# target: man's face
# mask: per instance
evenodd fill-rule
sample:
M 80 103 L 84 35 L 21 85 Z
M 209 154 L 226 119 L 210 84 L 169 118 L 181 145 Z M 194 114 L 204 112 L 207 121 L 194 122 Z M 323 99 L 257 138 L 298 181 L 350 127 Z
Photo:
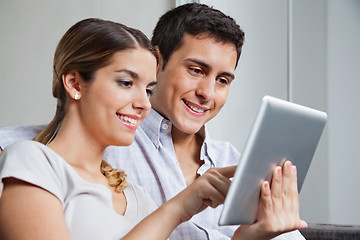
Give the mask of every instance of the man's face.
M 193 36 L 185 33 L 182 46 L 172 54 L 164 70 L 160 64 L 160 68 L 157 78 L 158 83 L 151 101 L 153 108 L 173 123 L 173 127 L 186 134 L 193 134 L 199 131 L 204 124 L 216 116 L 226 102 L 230 84 L 233 80 L 237 56 L 235 45 L 231 43 L 225 43 L 217 41 L 214 38 L 203 35 Z

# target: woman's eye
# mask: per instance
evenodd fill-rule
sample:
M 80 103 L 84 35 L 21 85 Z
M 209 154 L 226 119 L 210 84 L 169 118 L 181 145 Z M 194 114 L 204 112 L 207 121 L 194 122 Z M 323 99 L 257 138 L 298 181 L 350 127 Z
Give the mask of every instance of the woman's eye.
M 118 80 L 117 83 L 121 86 L 129 88 L 133 86 L 133 82 L 130 80 Z

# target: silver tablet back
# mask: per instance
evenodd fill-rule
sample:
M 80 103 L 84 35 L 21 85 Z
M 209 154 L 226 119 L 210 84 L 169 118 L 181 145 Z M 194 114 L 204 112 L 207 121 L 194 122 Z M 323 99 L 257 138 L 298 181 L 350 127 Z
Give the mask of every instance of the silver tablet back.
M 270 181 L 274 167 L 278 165 L 282 165 L 282 159 L 286 158 L 292 161 L 293 164 L 297 166 L 298 175 L 298 189 L 300 191 L 319 141 L 326 122 L 327 117 L 326 113 L 299 105 L 268 96 L 264 96 L 258 114 L 242 154 L 240 160 L 223 207 L 223 210 L 219 221 L 219 225 L 227 225 L 250 224 L 254 222 L 258 205 L 261 185 L 264 180 Z

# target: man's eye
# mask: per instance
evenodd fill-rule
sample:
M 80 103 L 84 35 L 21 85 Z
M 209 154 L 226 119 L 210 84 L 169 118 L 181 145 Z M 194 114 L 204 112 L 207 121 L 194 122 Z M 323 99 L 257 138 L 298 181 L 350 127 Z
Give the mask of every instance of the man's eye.
M 201 69 L 197 68 L 189 68 L 192 73 L 198 75 L 203 75 L 203 71 Z
M 217 81 L 222 85 L 227 85 L 229 82 L 229 80 L 225 78 L 218 78 Z
M 117 83 L 121 86 L 129 88 L 133 86 L 133 82 L 130 80 L 117 80 Z
M 152 83 L 151 85 L 146 88 L 146 92 L 148 97 L 149 100 L 151 96 L 152 96 L 156 86 L 156 83 Z
M 151 95 L 152 97 L 153 91 L 152 89 L 151 89 L 146 89 L 146 91 L 148 99 L 150 99 Z

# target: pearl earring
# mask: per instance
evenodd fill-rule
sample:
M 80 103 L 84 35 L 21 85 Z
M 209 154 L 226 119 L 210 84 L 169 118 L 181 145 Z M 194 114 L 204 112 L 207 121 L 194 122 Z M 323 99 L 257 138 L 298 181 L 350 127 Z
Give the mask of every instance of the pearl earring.
M 78 92 L 75 92 L 74 98 L 75 100 L 79 100 L 80 98 L 80 96 Z

